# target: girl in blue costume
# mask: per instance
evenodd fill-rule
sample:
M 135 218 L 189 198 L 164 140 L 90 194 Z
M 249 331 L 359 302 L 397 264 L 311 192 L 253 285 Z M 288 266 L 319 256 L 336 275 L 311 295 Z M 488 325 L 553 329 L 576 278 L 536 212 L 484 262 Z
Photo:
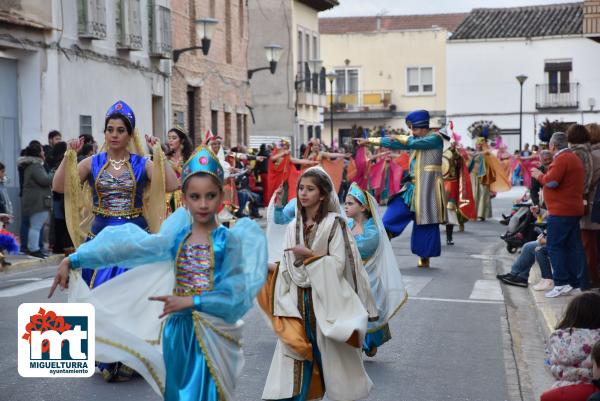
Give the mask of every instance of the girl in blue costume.
M 179 187 L 178 179 L 171 167 L 164 168 L 164 156 L 157 145 L 154 163 L 141 155 L 141 151 L 135 131 L 136 121 L 133 111 L 124 101 L 118 101 L 107 111 L 105 119 L 105 151 L 87 158 L 76 164 L 76 152 L 82 147 L 82 142 L 73 142 L 56 172 L 53 182 L 53 190 L 65 194 L 66 217 L 70 235 L 77 247 L 84 238 L 88 240 L 94 238 L 107 227 L 132 223 L 144 230 L 149 230 L 149 224 L 143 212 L 157 216 L 165 216 L 158 207 L 152 208 L 143 201 L 145 192 L 153 187 L 153 198 L 166 190 L 173 191 Z M 101 269 L 82 268 L 82 277 L 90 288 L 95 288 L 124 272 L 125 267 L 108 264 Z M 89 205 L 83 205 L 82 196 L 76 196 L 82 184 L 86 184 L 91 188 L 93 205 L 91 209 L 93 216 L 90 227 L 82 228 L 78 219 L 83 208 L 90 209 Z M 132 371 L 121 364 L 100 364 L 99 368 L 107 381 L 130 379 Z M 156 139 L 147 137 L 148 145 L 156 145 Z M 154 219 L 154 232 L 162 221 Z
M 377 349 L 391 338 L 388 322 L 407 300 L 407 295 L 397 261 L 394 254 L 379 215 L 375 198 L 367 192 L 363 190 L 354 182 L 350 187 L 345 203 L 345 211 L 348 218 L 348 224 L 354 236 L 365 268 L 369 276 L 370 286 L 378 307 L 379 320 L 369 323 L 367 334 L 363 342 L 363 350 L 367 356 L 373 357 L 377 353 Z
M 232 229 L 217 224 L 216 215 L 223 199 L 223 170 L 214 154 L 202 146 L 185 165 L 182 174 L 184 208 L 180 208 L 165 221 L 157 234 L 150 234 L 133 223 L 106 228 L 94 239 L 81 246 L 78 251 L 62 261 L 50 292 L 50 297 L 57 286 L 65 288 L 70 280 L 70 301 L 93 303 L 96 310 L 96 358 L 105 361 L 122 360 L 142 375 L 168 401 L 225 401 L 233 399 L 233 387 L 243 365 L 241 343 L 242 317 L 252 306 L 255 295 L 263 285 L 267 274 L 267 252 L 266 239 L 259 226 L 249 219 L 240 219 Z M 82 284 L 76 273 L 80 266 L 95 267 L 116 264 L 133 269 L 92 290 Z M 113 314 L 110 307 L 116 304 L 121 305 L 123 313 Z

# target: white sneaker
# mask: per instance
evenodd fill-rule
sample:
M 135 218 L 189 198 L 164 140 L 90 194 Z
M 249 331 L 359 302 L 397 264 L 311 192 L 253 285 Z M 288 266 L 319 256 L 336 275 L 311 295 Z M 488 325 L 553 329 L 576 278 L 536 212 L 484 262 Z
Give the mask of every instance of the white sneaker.
M 541 279 L 538 283 L 533 286 L 532 289 L 536 291 L 547 291 L 551 290 L 554 286 L 554 283 L 552 279 Z
M 561 286 L 554 286 L 554 288 L 546 293 L 545 292 L 545 297 L 548 298 L 553 298 L 564 295 L 567 295 L 574 289 L 568 284 Z
M 582 292 L 580 288 L 575 288 L 568 294 L 571 295 L 577 295 L 582 294 Z

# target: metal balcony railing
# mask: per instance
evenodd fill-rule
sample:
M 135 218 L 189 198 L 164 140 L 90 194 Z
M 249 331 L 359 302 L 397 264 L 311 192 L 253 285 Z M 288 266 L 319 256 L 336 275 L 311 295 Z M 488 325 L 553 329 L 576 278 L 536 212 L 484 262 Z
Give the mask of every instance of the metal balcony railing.
M 573 83 L 555 84 L 536 84 L 536 109 L 572 108 L 579 108 L 579 82 L 571 82 Z
M 309 66 L 308 62 L 298 62 L 297 73 L 296 81 L 298 82 L 297 89 L 304 92 L 325 95 L 326 87 L 327 82 L 325 76 L 326 72 L 324 68 L 317 72 L 311 72 Z
M 334 111 L 346 111 L 350 112 L 367 111 L 374 111 L 389 110 L 392 105 L 392 90 L 370 90 L 366 91 L 359 91 L 343 94 L 333 93 L 333 107 Z M 327 108 L 331 104 L 332 96 L 330 91 L 327 95 Z

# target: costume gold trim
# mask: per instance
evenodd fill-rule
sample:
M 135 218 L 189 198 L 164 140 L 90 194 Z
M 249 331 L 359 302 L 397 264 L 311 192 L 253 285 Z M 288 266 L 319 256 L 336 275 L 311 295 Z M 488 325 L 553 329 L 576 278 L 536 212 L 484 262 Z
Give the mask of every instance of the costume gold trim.
M 379 137 L 369 137 L 371 138 L 367 138 L 366 141 L 367 144 L 371 144 L 380 146 L 381 144 L 381 138 Z
M 215 367 L 211 358 L 206 350 L 206 346 L 202 337 L 199 324 L 201 323 L 201 320 L 197 318 L 198 312 L 192 312 L 193 324 L 196 337 L 198 344 L 205 358 L 209 371 L 215 382 L 217 389 L 219 400 L 225 401 L 226 399 L 224 391 L 221 383 L 217 375 L 217 371 Z
M 402 144 L 403 145 L 407 145 L 410 137 L 409 135 L 392 135 L 392 139 Z
M 130 354 L 136 358 L 144 365 L 159 388 L 162 394 L 164 394 L 164 386 L 155 370 L 151 365 L 149 361 L 138 352 L 124 345 L 108 339 L 102 337 L 96 336 L 96 341 L 117 348 Z
M 151 233 L 157 233 L 167 214 L 167 210 L 165 201 L 166 193 L 166 181 L 165 176 L 166 158 L 159 143 L 153 147 L 153 161 L 152 178 L 150 184 L 144 189 L 143 200 L 143 213 Z
M 78 169 L 77 154 L 73 149 L 68 149 L 64 154 L 65 172 L 64 197 L 65 203 L 65 216 L 67 228 L 70 236 L 75 247 L 78 247 L 85 241 L 86 233 L 81 231 L 82 216 L 82 212 L 84 208 L 84 195 Z

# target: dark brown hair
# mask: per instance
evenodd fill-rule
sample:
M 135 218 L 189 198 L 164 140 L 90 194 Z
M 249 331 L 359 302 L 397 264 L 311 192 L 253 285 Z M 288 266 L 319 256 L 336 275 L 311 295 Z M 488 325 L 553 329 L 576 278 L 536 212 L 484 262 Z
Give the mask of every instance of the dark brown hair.
M 180 129 L 176 127 L 169 129 L 168 133 L 173 132 L 177 135 L 180 140 L 181 144 L 181 153 L 185 162 L 191 157 L 193 150 L 193 146 L 191 141 L 188 135 Z M 172 149 L 167 154 L 169 157 L 175 153 Z
M 589 123 L 591 124 L 586 124 L 585 128 L 586 127 L 590 136 L 590 142 L 592 145 L 598 143 L 600 143 L 600 125 L 599 125 L 595 123 Z
M 315 218 L 316 223 L 320 223 L 328 214 L 329 200 L 330 193 L 333 189 L 330 180 L 327 179 L 326 173 L 323 172 L 317 169 L 309 169 L 303 173 L 298 181 L 296 191 L 298 195 L 301 181 L 304 178 L 310 178 L 315 186 L 319 189 L 320 196 L 325 197 L 321 202 L 319 209 Z M 306 216 L 304 207 L 298 202 L 303 220 L 305 220 Z
M 585 126 L 578 124 L 573 124 L 567 129 L 567 133 L 566 131 L 568 142 L 571 144 L 582 144 L 589 143 L 591 138 L 589 133 Z
M 195 177 L 209 177 L 213 182 L 219 189 L 222 194 L 223 192 L 223 183 L 220 182 L 218 178 L 211 174 L 203 172 L 199 172 L 194 174 L 187 178 L 183 184 L 182 189 L 181 189 L 183 194 L 185 195 L 187 190 L 188 185 L 191 179 Z
M 594 345 L 591 352 L 591 360 L 595 362 L 597 367 L 600 369 L 600 340 L 594 344 Z
M 600 329 L 600 294 L 592 292 L 584 292 L 571 300 L 560 322 L 556 328 L 565 330 L 573 328 L 588 329 Z

